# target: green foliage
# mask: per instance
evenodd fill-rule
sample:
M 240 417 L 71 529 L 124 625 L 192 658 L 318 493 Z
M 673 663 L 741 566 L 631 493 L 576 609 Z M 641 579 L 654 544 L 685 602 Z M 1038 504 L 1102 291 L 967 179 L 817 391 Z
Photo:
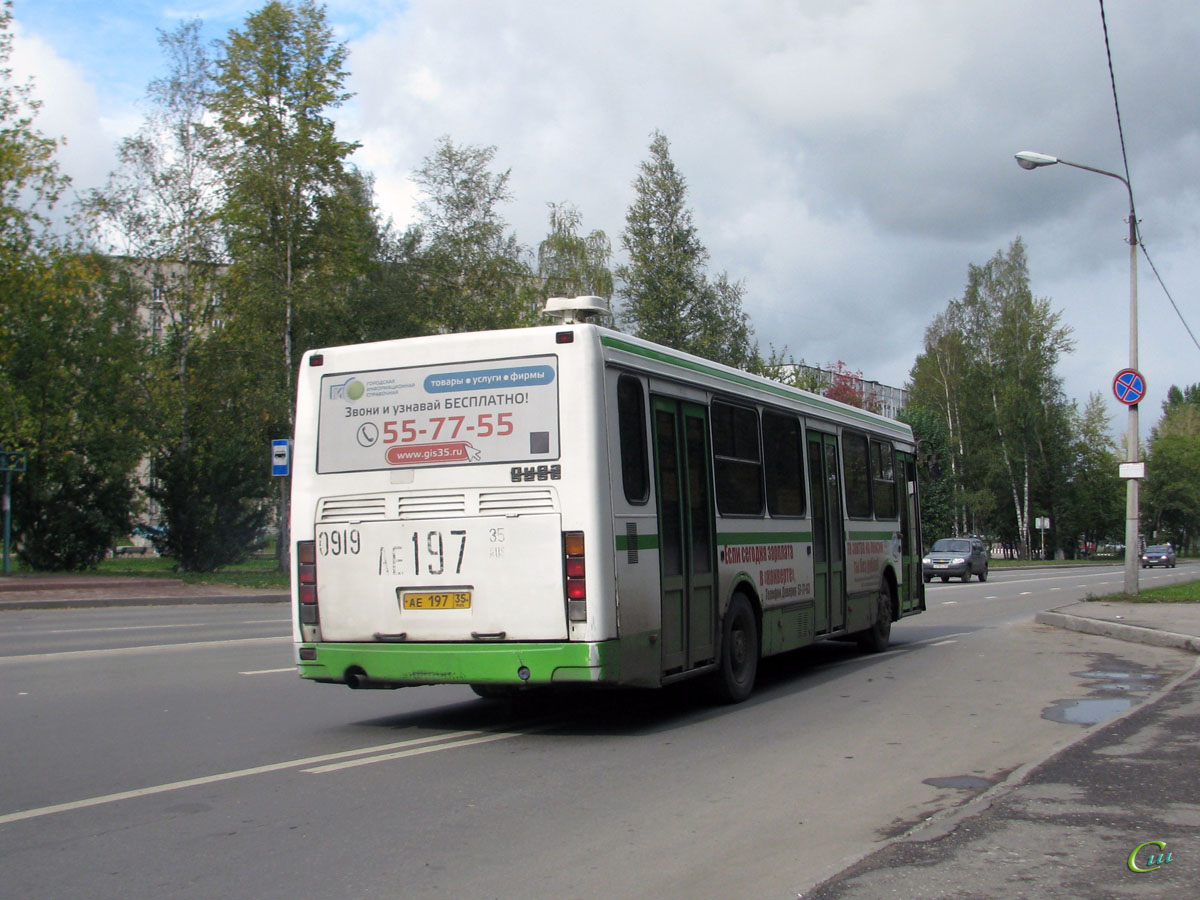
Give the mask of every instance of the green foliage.
M 1029 553 L 1033 517 L 1047 514 L 1057 522 L 1072 467 L 1070 410 L 1055 368 L 1059 355 L 1072 349 L 1068 330 L 1046 300 L 1032 296 L 1023 243 L 1018 239 L 982 266 L 970 265 L 964 296 L 951 302 L 926 331 L 923 353 L 918 357 L 911 374 L 910 403 L 935 412 L 945 425 L 954 491 L 955 533 L 987 533 L 1015 544 Z
M 423 277 L 422 304 L 429 312 L 429 331 L 457 332 L 521 326 L 538 322 L 539 298 L 524 251 L 508 228 L 497 207 L 512 199 L 508 186 L 510 171 L 492 172 L 490 168 L 497 148 L 460 146 L 444 135 L 413 177 L 426 194 L 421 202 L 420 258 Z
M 225 285 L 232 326 L 238 329 L 248 359 L 276 380 L 279 389 L 268 413 L 278 420 L 290 421 L 293 358 L 304 344 L 323 342 L 313 319 L 329 316 L 327 282 L 322 276 L 332 269 L 341 277 L 357 271 L 343 257 L 331 254 L 348 217 L 359 225 L 363 214 L 351 201 L 364 197 L 344 162 L 357 145 L 339 139 L 329 113 L 350 97 L 342 88 L 347 49 L 334 38 L 323 9 L 306 0 L 295 5 L 272 1 L 247 18 L 243 31 L 231 31 L 216 62 L 216 89 L 209 103 L 229 144 L 223 163 L 225 191 L 221 216 L 232 267 Z
M 1152 431 L 1147 450 L 1147 476 L 1143 484 L 1141 496 L 1141 520 L 1143 532 L 1160 540 L 1169 539 L 1179 548 L 1191 548 L 1200 532 L 1200 383 L 1182 389 L 1172 385 L 1163 406 L 1163 416 Z
M 17 520 L 21 537 L 19 556 L 31 568 L 44 571 L 75 570 L 93 567 L 101 561 L 118 538 L 129 533 L 135 491 L 131 480 L 112 468 L 74 452 L 52 457 L 40 450 L 31 459 L 24 479 L 17 488 Z
M 1079 543 L 1098 545 L 1122 532 L 1125 509 L 1124 505 L 1126 488 L 1118 473 L 1119 458 L 1111 434 L 1111 423 L 1102 397 L 1098 394 L 1092 394 L 1083 412 L 1072 409 L 1072 461 L 1069 488 L 1062 503 L 1057 529 L 1072 550 Z
M 951 476 L 950 459 L 951 453 L 948 443 L 945 423 L 937 412 L 910 404 L 898 417 L 911 427 L 917 444 L 917 462 L 921 523 L 924 543 L 928 546 L 935 540 L 953 533 L 955 515 L 954 504 L 954 484 Z
M 686 182 L 671 160 L 668 139 L 656 131 L 650 145 L 650 159 L 643 163 L 634 184 L 636 197 L 628 212 L 621 241 L 630 261 L 616 270 L 624 284 L 619 293 L 624 300 L 622 319 L 639 337 L 716 361 L 743 368 L 753 367 L 757 357 L 748 316 L 743 312 L 744 284 L 731 281 L 724 272 L 711 282 L 704 273 L 709 253 L 700 241 L 686 202 Z
M 133 498 L 129 477 L 141 449 L 135 362 L 136 338 L 130 296 L 119 290 L 99 290 L 105 278 L 99 260 L 86 257 L 51 234 L 49 213 L 67 183 L 54 162 L 57 143 L 36 131 L 32 117 L 38 106 L 28 86 L 12 85 L 6 64 L 11 51 L 11 5 L 0 7 L 0 448 L 27 452 L 27 470 L 13 477 L 13 528 L 20 557 L 28 563 L 51 569 L 74 569 L 92 565 L 128 526 Z
M 583 220 L 578 210 L 567 204 L 550 204 L 549 233 L 539 246 L 537 275 L 543 282 L 544 297 L 598 296 L 611 299 L 613 290 L 613 278 L 610 268 L 611 244 L 603 231 L 593 231 L 585 237 L 578 234 Z
M 9 340 L 0 344 L 0 360 L 5 396 L 3 443 L 8 449 L 26 449 L 29 469 L 14 481 L 13 519 L 22 558 L 43 568 L 72 569 L 92 565 L 129 526 L 134 497 L 130 476 L 145 444 L 141 423 L 142 397 L 137 380 L 137 346 L 131 302 L 118 288 L 99 290 L 105 279 L 100 260 L 58 253 L 53 260 L 28 258 L 19 273 L 9 270 L 0 297 L 0 313 L 6 322 Z
M 208 572 L 240 561 L 246 557 L 268 514 L 267 504 L 259 499 L 267 494 L 262 473 L 265 467 L 262 449 L 247 442 L 222 440 L 219 435 L 211 440 L 196 440 L 188 447 L 160 455 L 154 462 L 155 479 L 148 490 L 151 497 L 160 504 L 167 527 L 165 536 L 153 542 L 159 552 L 174 558 L 185 572 Z

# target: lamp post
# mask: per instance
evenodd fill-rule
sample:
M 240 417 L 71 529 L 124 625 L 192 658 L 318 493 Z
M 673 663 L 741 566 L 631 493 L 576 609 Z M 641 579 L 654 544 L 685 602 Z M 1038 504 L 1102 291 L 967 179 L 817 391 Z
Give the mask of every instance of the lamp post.
M 1138 243 L 1135 210 L 1131 186 L 1127 179 L 1118 174 L 1101 169 L 1030 151 L 1022 151 L 1014 155 L 1020 167 L 1028 170 L 1050 165 L 1061 164 L 1104 175 L 1119 180 L 1126 188 L 1129 199 L 1130 291 L 1129 368 L 1136 370 L 1138 365 L 1137 287 L 1137 249 Z M 1127 480 L 1124 586 L 1125 593 L 1133 595 L 1138 594 L 1139 554 L 1139 480 L 1130 476 Z M 1127 461 L 1134 464 L 1138 461 L 1138 405 L 1134 403 L 1128 406 Z

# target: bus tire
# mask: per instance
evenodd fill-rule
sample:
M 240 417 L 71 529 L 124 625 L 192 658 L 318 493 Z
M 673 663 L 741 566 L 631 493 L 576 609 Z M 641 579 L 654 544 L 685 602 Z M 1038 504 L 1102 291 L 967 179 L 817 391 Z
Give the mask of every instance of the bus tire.
M 868 629 L 859 633 L 857 638 L 858 646 L 865 652 L 881 652 L 887 649 L 889 645 L 893 610 L 892 595 L 890 584 L 884 579 L 877 596 L 877 617 L 875 623 Z
M 738 703 L 748 698 L 753 689 L 760 652 L 758 626 L 752 605 L 744 594 L 739 593 L 733 597 L 723 620 L 720 662 L 715 684 L 716 692 L 719 699 L 727 703 Z

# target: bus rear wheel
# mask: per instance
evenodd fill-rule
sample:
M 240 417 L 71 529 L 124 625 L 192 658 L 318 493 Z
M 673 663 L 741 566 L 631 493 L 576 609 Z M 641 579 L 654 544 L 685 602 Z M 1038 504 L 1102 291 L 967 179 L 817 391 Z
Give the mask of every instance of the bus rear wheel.
M 716 678 L 715 687 L 718 698 L 727 703 L 738 703 L 748 698 L 753 689 L 760 652 L 758 628 L 752 605 L 743 594 L 736 594 L 732 600 L 723 621 L 720 663 Z
M 885 580 L 880 587 L 877 597 L 877 617 L 875 623 L 868 629 L 858 634 L 858 646 L 863 650 L 869 652 L 883 652 L 889 645 L 893 611 L 892 594 L 890 584 Z

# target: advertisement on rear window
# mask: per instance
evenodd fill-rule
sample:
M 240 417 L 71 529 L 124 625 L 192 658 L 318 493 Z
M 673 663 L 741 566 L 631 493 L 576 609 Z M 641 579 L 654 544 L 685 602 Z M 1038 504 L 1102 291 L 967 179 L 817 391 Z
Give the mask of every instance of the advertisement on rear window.
M 321 474 L 399 468 L 554 460 L 559 456 L 557 358 L 552 355 L 516 359 L 331 374 L 321 378 L 317 471 Z

